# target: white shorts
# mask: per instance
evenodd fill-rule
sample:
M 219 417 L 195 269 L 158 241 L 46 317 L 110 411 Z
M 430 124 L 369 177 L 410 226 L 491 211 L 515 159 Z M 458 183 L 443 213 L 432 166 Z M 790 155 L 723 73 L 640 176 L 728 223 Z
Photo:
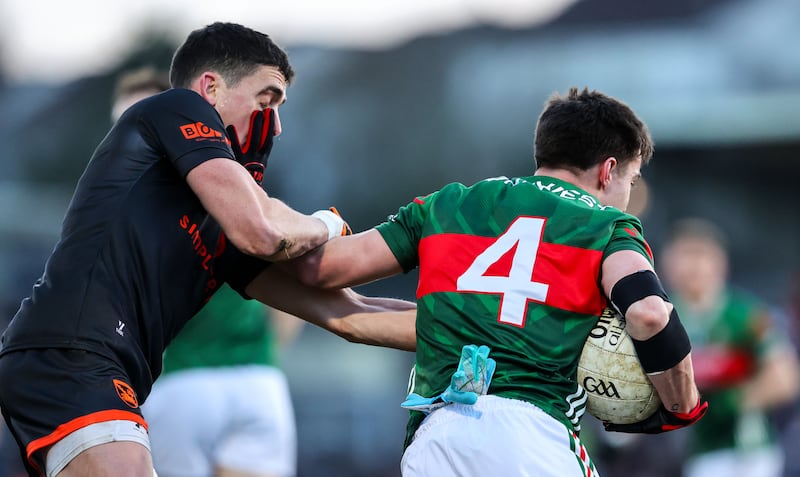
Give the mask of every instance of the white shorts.
M 534 405 L 521 401 L 489 395 L 480 397 L 475 405 L 452 404 L 432 412 L 423 422 L 415 434 L 413 442 L 405 451 L 401 463 L 402 477 L 433 476 L 442 477 L 472 475 L 485 475 L 529 477 L 594 477 L 598 475 L 579 439 L 562 424 Z
M 120 420 L 112 420 L 91 424 L 81 428 L 69 434 L 55 443 L 49 450 L 46 455 L 45 473 L 47 477 L 55 477 L 80 453 L 92 447 L 112 442 L 128 441 L 137 443 L 149 449 L 149 443 L 147 431 L 140 425 L 132 421 Z
M 778 477 L 782 475 L 783 457 L 781 450 L 777 447 L 771 446 L 763 446 L 746 450 L 726 449 L 714 451 L 693 457 L 687 460 L 684 473 L 684 477 Z
M 266 366 L 251 365 L 230 367 L 192 369 L 168 374 L 157 380 L 142 409 L 149 426 L 151 448 L 155 469 L 164 476 L 213 476 L 216 467 L 258 474 L 293 476 L 296 472 L 296 431 L 293 410 L 286 378 L 279 369 Z

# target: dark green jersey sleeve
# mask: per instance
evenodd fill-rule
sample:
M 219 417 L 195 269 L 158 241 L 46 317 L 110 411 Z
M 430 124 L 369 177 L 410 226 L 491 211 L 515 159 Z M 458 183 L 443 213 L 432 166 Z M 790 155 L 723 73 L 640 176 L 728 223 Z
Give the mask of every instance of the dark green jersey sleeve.
M 615 252 L 626 250 L 631 250 L 641 253 L 652 265 L 654 260 L 651 249 L 643 236 L 643 228 L 638 218 L 628 214 L 624 214 L 620 219 L 615 222 L 614 229 L 610 239 L 603 253 L 603 260 Z
M 423 228 L 428 214 L 430 205 L 436 193 L 418 197 L 410 203 L 403 207 L 395 214 L 390 216 L 387 221 L 375 227 L 386 242 L 405 272 L 411 271 L 419 265 L 418 244 L 422 237 Z

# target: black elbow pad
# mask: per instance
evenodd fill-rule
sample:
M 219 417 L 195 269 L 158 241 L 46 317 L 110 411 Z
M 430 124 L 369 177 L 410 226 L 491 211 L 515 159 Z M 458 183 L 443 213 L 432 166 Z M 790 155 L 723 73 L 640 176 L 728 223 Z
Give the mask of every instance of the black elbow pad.
M 642 299 L 653 295 L 658 296 L 667 301 L 669 301 L 666 293 L 658 278 L 653 271 L 649 270 L 638 271 L 622 278 L 616 283 L 612 289 L 610 298 L 613 306 L 617 309 L 620 314 L 624 317 L 630 305 Z
M 643 369 L 648 374 L 661 372 L 670 369 L 682 361 L 691 352 L 691 345 L 687 333 L 678 316 L 677 311 L 673 308 L 666 326 L 659 332 L 649 339 L 642 341 L 631 339 Z

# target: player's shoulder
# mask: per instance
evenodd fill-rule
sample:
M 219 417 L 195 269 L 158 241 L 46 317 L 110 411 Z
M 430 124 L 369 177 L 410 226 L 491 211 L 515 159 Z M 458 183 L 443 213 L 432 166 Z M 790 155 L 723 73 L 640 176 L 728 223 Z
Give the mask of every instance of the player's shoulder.
M 192 90 L 181 88 L 173 88 L 151 96 L 141 101 L 140 104 L 145 108 L 156 110 L 168 110 L 183 109 L 189 107 L 202 108 L 204 109 L 211 108 L 211 105 L 197 93 Z
M 195 92 L 191 90 L 178 88 L 180 89 L 170 89 L 142 99 L 131 106 L 124 112 L 120 118 L 120 122 L 124 123 L 126 120 L 133 119 L 139 120 L 157 117 L 161 117 L 178 112 L 186 113 L 187 111 L 200 110 L 211 108 L 211 105 Z
M 505 176 L 498 176 L 496 177 L 486 178 L 470 184 L 466 184 L 461 182 L 452 182 L 448 184 L 441 189 L 442 191 L 457 192 L 461 193 L 484 190 L 484 189 L 502 187 L 513 184 L 514 179 L 511 179 Z
M 468 185 L 462 182 L 455 181 L 446 184 L 437 190 L 425 196 L 420 197 L 414 202 L 423 203 L 428 203 L 440 201 L 451 201 L 470 194 L 479 193 L 488 187 L 492 187 L 492 181 L 496 181 L 501 178 L 491 178 L 482 180 Z

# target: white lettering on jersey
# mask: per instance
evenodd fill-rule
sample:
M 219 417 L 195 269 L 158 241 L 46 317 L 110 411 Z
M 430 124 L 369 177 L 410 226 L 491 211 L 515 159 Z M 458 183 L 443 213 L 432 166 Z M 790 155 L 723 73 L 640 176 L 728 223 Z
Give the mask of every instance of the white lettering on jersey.
M 561 186 L 551 182 L 544 182 L 540 180 L 536 180 L 533 184 L 541 190 L 552 192 L 562 198 L 569 200 L 577 200 L 582 202 L 592 208 L 596 208 L 600 210 L 604 210 L 612 207 L 602 205 L 592 196 L 584 193 L 576 189 L 567 190 Z

